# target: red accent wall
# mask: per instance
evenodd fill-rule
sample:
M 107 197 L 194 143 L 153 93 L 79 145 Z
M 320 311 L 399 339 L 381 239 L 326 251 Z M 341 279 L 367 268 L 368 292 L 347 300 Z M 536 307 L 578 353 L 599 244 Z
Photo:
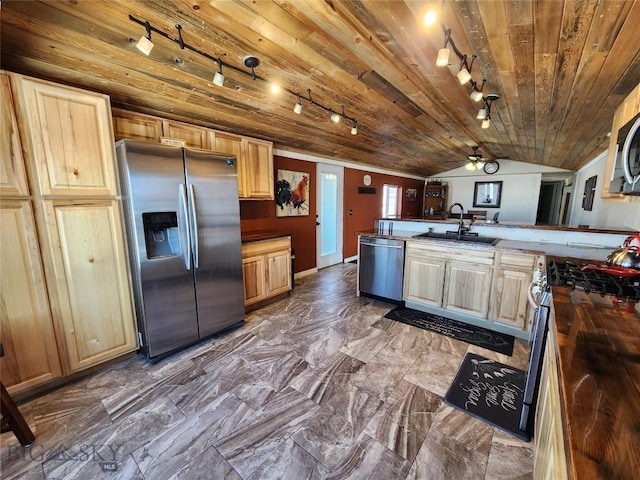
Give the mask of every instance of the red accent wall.
M 240 200 L 241 228 L 242 232 L 266 230 L 286 234 L 293 234 L 292 246 L 296 254 L 295 272 L 305 271 L 316 267 L 316 208 L 317 204 L 316 177 L 316 163 L 277 156 L 274 156 L 274 170 L 276 178 L 278 169 L 309 173 L 309 193 L 310 207 L 308 216 L 292 217 L 276 217 L 276 200 Z M 424 181 L 365 171 L 344 168 L 344 212 L 343 257 L 347 258 L 357 255 L 357 239 L 356 232 L 373 229 L 375 219 L 381 218 L 383 185 L 386 183 L 401 186 L 404 198 L 405 188 L 417 188 L 417 198 L 414 202 L 402 201 L 402 218 L 421 217 L 421 211 Z M 376 187 L 376 195 L 358 194 L 358 187 L 364 186 L 363 177 L 366 173 L 372 177 L 371 187 Z
M 305 271 L 316 267 L 316 163 L 274 156 L 274 172 L 276 178 L 278 169 L 309 173 L 309 198 L 310 204 L 309 215 L 296 217 L 276 217 L 276 205 L 275 200 L 240 200 L 241 232 L 247 232 L 265 230 L 286 234 L 293 234 L 292 241 L 292 247 L 295 251 L 296 256 L 295 265 L 295 272 Z
M 344 231 L 343 254 L 345 259 L 357 255 L 357 237 L 356 232 L 369 230 L 373 229 L 375 219 L 380 218 L 382 213 L 383 184 L 389 184 L 401 187 L 403 197 L 401 214 L 403 218 L 421 218 L 422 199 L 424 188 L 424 181 L 365 171 L 345 168 L 344 181 Z M 371 187 L 376 188 L 376 194 L 358 194 L 358 187 L 364 187 L 363 178 L 367 174 L 371 176 Z M 417 196 L 415 201 L 406 201 L 404 197 L 406 188 L 413 188 L 417 190 Z

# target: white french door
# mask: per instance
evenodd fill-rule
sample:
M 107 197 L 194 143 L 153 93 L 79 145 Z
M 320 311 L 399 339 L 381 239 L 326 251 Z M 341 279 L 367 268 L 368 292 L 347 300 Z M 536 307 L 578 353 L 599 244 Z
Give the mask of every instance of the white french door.
M 343 198 L 344 168 L 340 166 L 318 163 L 317 168 L 317 268 L 319 269 L 343 262 Z

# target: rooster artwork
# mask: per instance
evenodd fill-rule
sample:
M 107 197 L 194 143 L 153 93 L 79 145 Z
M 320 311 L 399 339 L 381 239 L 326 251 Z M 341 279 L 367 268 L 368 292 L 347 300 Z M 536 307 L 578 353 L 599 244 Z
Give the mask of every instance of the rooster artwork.
M 276 185 L 276 216 L 280 217 L 285 216 L 303 216 L 309 214 L 309 185 L 310 173 L 298 172 L 283 170 L 278 170 L 278 175 Z

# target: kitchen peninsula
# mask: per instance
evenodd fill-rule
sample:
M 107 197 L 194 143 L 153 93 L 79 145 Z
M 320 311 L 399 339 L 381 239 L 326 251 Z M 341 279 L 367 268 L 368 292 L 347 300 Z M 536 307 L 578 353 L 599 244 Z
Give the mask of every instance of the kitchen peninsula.
M 565 286 L 552 286 L 553 303 L 545 350 L 534 433 L 535 479 L 620 478 L 635 478 L 634 473 L 640 470 L 640 439 L 636 422 L 640 416 L 640 388 L 638 359 L 640 355 L 640 314 L 630 308 L 624 309 L 614 297 L 575 290 Z M 494 245 L 415 236 L 430 230 L 439 233 L 455 230 L 458 222 L 451 220 L 436 221 L 381 219 L 376 222 L 375 229 L 358 235 L 404 240 L 408 246 L 405 264 L 405 299 L 410 298 L 415 276 L 406 275 L 411 262 L 410 246 L 414 245 L 414 254 L 424 246 L 439 254 L 430 256 L 430 263 L 446 262 L 446 255 L 459 256 L 457 262 L 466 263 L 468 271 L 477 270 L 478 260 L 488 256 L 539 255 L 545 263 L 551 259 L 560 262 L 568 259 L 580 263 L 587 261 L 604 261 L 609 253 L 635 231 L 623 229 L 569 228 L 509 224 L 473 224 L 472 229 L 482 236 L 490 232 L 499 239 Z M 496 281 L 500 267 L 494 265 L 494 281 L 490 292 L 492 298 L 500 295 Z M 476 285 L 465 285 L 467 289 L 479 292 Z

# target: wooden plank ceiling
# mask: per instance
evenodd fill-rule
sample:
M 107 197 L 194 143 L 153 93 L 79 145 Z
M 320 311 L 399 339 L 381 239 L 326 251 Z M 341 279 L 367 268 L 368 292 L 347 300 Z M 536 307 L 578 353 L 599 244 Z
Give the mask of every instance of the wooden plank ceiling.
M 40 2 L 3 1 L 1 8 L 1 68 L 109 94 L 116 107 L 152 114 L 273 141 L 275 147 L 427 176 L 461 166 L 476 144 L 486 159 L 503 158 L 574 170 L 605 149 L 614 111 L 640 80 L 640 1 L 574 0 L 356 1 L 326 0 L 261 1 L 220 0 L 134 1 L 65 0 Z M 475 116 L 481 105 L 470 100 L 470 85 L 461 86 L 455 75 L 460 63 L 452 51 L 450 67 L 436 67 L 437 52 L 445 44 L 441 23 L 427 28 L 421 19 L 429 6 L 435 8 L 461 54 L 478 55 L 471 70 L 474 81 L 488 80 L 482 93 L 499 93 L 500 99 L 491 105 L 491 127 L 483 130 Z M 217 87 L 211 81 L 218 66 L 212 61 L 153 33 L 154 47 L 148 58 L 136 50 L 136 42 L 145 32 L 144 27 L 129 20 L 129 14 L 176 38 L 179 23 L 186 43 L 237 68 L 225 68 L 225 86 Z M 328 112 L 304 100 L 302 114 L 293 113 L 297 91 L 306 96 L 308 88 L 319 103 L 358 120 L 358 135 L 351 135 L 349 122 L 330 123 Z M 246 55 L 258 56 L 257 81 L 251 78 L 242 62 Z M 275 80 L 285 89 L 277 97 L 269 94 L 268 83 Z

